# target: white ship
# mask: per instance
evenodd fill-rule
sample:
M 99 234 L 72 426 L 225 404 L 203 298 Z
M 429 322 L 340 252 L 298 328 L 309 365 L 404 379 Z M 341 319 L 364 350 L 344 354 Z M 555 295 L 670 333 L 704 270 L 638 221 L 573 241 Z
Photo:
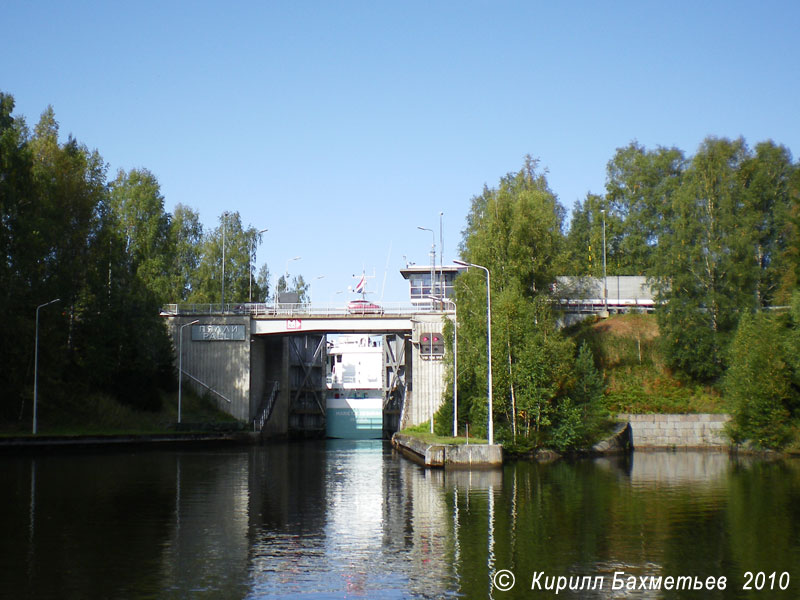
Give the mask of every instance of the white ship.
M 326 436 L 333 438 L 356 439 L 379 439 L 383 437 L 383 410 L 382 369 L 383 351 L 381 338 L 377 336 L 347 334 L 338 336 L 328 344 L 326 419 Z

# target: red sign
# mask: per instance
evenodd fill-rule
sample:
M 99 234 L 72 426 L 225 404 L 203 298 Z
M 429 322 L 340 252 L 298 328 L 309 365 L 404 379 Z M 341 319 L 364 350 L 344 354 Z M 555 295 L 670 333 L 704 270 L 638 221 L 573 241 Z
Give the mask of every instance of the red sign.
M 286 321 L 286 326 L 287 330 L 300 330 L 302 327 L 302 320 L 298 319 L 291 319 Z

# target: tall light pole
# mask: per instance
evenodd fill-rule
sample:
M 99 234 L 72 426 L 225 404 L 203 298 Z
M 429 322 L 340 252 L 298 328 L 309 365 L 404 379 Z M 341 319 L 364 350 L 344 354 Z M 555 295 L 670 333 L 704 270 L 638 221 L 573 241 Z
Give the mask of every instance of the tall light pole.
M 226 218 L 228 214 L 227 211 L 222 213 L 222 267 L 221 290 L 221 312 L 225 313 L 225 273 L 226 251 Z
M 458 423 L 458 396 L 457 392 L 458 388 L 457 383 L 457 376 L 458 372 L 457 367 L 457 329 L 458 325 L 457 318 L 457 307 L 456 303 L 453 299 L 442 297 L 440 300 L 447 302 L 453 305 L 454 315 L 454 334 L 453 357 L 453 370 L 454 374 L 453 389 L 454 416 L 453 419 L 453 437 L 457 437 Z M 439 300 L 437 297 L 431 297 L 432 299 Z
M 252 303 L 252 264 L 255 260 L 256 244 L 260 239 L 260 235 L 268 231 L 268 229 L 262 229 L 257 232 L 256 237 L 253 242 L 252 251 L 252 260 L 249 264 L 250 283 L 249 298 L 249 302 Z
M 462 266 L 478 268 L 484 270 L 486 274 L 487 294 L 487 311 L 488 371 L 488 440 L 490 445 L 493 444 L 494 437 L 493 416 L 493 401 L 492 378 L 492 347 L 491 324 L 491 306 L 490 283 L 490 273 L 488 268 L 483 266 L 454 259 L 454 263 Z
M 60 297 L 36 307 L 35 330 L 35 355 L 34 378 L 33 407 L 33 413 L 32 432 L 34 435 L 38 433 L 38 350 L 39 310 L 44 307 L 60 301 Z
M 309 305 L 310 305 L 313 299 L 313 283 L 315 280 L 319 280 L 325 278 L 325 277 L 324 273 L 323 275 L 318 275 L 315 279 L 310 281 L 309 288 L 309 297 L 308 301 Z
M 301 259 L 301 256 L 298 256 L 291 258 L 286 261 L 285 274 L 285 290 L 288 290 L 289 286 L 289 283 L 288 279 L 289 275 L 288 267 L 289 263 Z
M 603 216 L 603 288 L 604 310 L 607 316 L 608 312 L 607 289 L 606 253 L 606 234 L 605 209 L 600 209 Z
M 431 261 L 431 295 L 436 297 L 435 272 L 435 258 L 436 254 L 435 235 L 434 231 L 431 229 L 419 226 L 417 228 L 424 231 L 429 231 L 432 236 L 432 244 L 430 253 Z
M 198 319 L 180 326 L 179 331 L 179 378 L 178 401 L 178 423 L 181 424 L 182 386 L 182 380 L 183 376 L 182 365 L 182 351 L 183 329 L 188 326 L 198 323 Z
M 443 237 L 443 213 L 444 212 L 440 211 L 440 236 L 439 259 L 439 275 L 440 295 L 442 298 L 446 295 L 445 292 L 445 287 L 443 273 L 443 254 L 444 250 Z

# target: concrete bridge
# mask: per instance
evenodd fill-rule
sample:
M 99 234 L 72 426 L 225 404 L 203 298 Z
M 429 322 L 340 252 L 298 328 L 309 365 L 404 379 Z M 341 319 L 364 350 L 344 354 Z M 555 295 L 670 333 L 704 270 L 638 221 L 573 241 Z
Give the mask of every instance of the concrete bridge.
M 384 404 L 384 432 L 387 436 L 399 429 L 427 421 L 441 406 L 446 358 L 431 351 L 419 342 L 426 333 L 442 332 L 445 318 L 452 318 L 452 313 L 434 306 L 386 305 L 354 313 L 346 307 L 313 307 L 307 305 L 242 304 L 222 306 L 217 305 L 166 305 L 162 311 L 172 335 L 176 352 L 182 351 L 183 382 L 197 392 L 210 394 L 221 409 L 238 419 L 249 423 L 267 437 L 323 435 L 325 430 L 327 335 L 344 333 L 369 333 L 383 337 L 383 358 L 382 381 Z

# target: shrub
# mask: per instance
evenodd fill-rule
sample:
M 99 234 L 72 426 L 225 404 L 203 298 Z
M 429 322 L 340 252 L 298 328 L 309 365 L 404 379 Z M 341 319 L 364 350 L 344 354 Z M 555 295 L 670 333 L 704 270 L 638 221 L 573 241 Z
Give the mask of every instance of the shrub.
M 732 422 L 729 427 L 729 433 L 735 442 L 748 441 L 761 448 L 778 449 L 786 445 L 791 435 L 788 405 L 792 402 L 791 370 L 784 356 L 781 328 L 777 320 L 763 314 L 743 314 L 730 350 L 730 367 L 724 382 L 724 388 L 734 408 Z

